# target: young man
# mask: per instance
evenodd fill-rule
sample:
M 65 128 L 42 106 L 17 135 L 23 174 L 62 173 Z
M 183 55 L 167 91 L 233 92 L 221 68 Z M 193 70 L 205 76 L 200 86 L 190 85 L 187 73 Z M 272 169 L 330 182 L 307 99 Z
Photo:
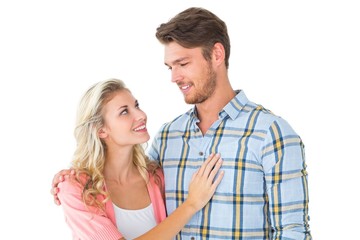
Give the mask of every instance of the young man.
M 192 175 L 205 159 L 213 152 L 221 153 L 223 161 L 222 168 L 225 172 L 222 182 L 218 187 L 211 201 L 189 221 L 176 239 L 311 239 L 308 221 L 308 193 L 307 176 L 303 144 L 300 138 L 285 120 L 273 114 L 261 106 L 248 100 L 243 90 L 234 90 L 229 82 L 227 70 L 229 66 L 230 42 L 225 23 L 210 11 L 200 8 L 189 8 L 177 15 L 168 22 L 160 25 L 155 35 L 165 48 L 165 63 L 172 72 L 172 81 L 177 84 L 187 104 L 194 104 L 194 108 L 170 122 L 163 125 L 154 140 L 149 153 L 150 158 L 160 161 L 164 170 L 167 213 L 171 213 L 185 200 Z M 56 188 L 52 188 L 53 193 L 56 201 Z
M 203 210 L 196 214 L 179 234 L 178 239 L 311 239 L 308 221 L 308 186 L 303 144 L 300 138 L 286 121 L 262 107 L 248 100 L 243 90 L 232 90 L 227 71 L 229 66 L 230 44 L 226 24 L 210 11 L 200 8 L 190 8 L 177 15 L 168 22 L 160 25 L 155 35 L 165 48 L 165 64 L 172 72 L 172 80 L 183 94 L 186 103 L 196 105 L 192 109 L 170 122 L 163 125 L 155 138 L 149 153 L 150 158 L 160 161 L 165 173 L 166 203 L 168 215 L 174 211 L 185 199 L 189 181 L 196 168 L 213 152 L 220 152 L 224 161 L 222 168 L 225 170 L 224 178 L 211 201 Z

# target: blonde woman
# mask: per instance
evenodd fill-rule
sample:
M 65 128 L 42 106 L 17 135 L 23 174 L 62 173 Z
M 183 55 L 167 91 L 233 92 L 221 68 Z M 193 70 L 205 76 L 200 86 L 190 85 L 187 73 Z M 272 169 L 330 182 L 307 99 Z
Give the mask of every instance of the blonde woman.
M 193 215 L 207 203 L 214 193 L 223 176 L 222 170 L 216 177 L 222 162 L 218 154 L 210 156 L 194 175 L 190 183 L 187 199 L 170 215 L 166 219 L 166 211 L 164 203 L 164 186 L 163 173 L 157 162 L 151 161 L 147 158 L 141 145 L 149 140 L 149 135 L 146 128 L 147 118 L 145 113 L 140 109 L 137 101 L 121 80 L 111 79 L 94 84 L 84 95 L 79 103 L 75 132 L 75 136 L 77 144 L 72 163 L 72 168 L 77 173 L 73 176 L 67 175 L 64 181 L 58 184 L 58 197 L 63 207 L 66 221 L 72 231 L 74 239 L 171 239 L 177 234 Z

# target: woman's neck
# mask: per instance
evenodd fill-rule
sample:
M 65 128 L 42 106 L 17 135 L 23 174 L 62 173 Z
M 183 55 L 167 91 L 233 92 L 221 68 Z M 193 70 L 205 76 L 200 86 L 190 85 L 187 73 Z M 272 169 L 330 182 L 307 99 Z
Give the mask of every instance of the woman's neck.
M 106 157 L 104 169 L 104 176 L 107 181 L 111 181 L 116 182 L 120 184 L 125 183 L 139 175 L 139 171 L 133 162 L 133 153 L 132 149 L 128 151 L 106 151 Z

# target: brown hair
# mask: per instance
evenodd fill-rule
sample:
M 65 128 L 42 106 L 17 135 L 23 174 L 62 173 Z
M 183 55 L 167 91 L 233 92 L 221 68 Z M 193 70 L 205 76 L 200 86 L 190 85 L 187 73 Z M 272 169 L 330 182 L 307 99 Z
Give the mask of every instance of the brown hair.
M 163 45 L 174 41 L 182 46 L 186 48 L 192 48 L 201 47 L 204 58 L 209 61 L 211 58 L 211 53 L 215 43 L 221 43 L 225 49 L 225 64 L 227 69 L 229 67 L 230 45 L 230 41 L 227 30 L 227 27 L 224 21 L 223 21 L 214 14 L 206 9 L 193 7 L 181 12 L 167 22 L 162 24 L 157 28 L 156 37 Z

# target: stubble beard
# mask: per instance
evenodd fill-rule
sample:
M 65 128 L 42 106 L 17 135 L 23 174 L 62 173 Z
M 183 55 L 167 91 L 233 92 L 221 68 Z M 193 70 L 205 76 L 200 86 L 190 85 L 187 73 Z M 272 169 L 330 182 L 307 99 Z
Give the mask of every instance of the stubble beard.
M 216 74 L 213 70 L 211 66 L 209 64 L 208 69 L 207 80 L 203 82 L 202 83 L 199 89 L 194 89 L 195 91 L 193 96 L 185 96 L 185 102 L 188 104 L 198 104 L 202 103 L 212 96 L 215 90 L 216 86 Z

